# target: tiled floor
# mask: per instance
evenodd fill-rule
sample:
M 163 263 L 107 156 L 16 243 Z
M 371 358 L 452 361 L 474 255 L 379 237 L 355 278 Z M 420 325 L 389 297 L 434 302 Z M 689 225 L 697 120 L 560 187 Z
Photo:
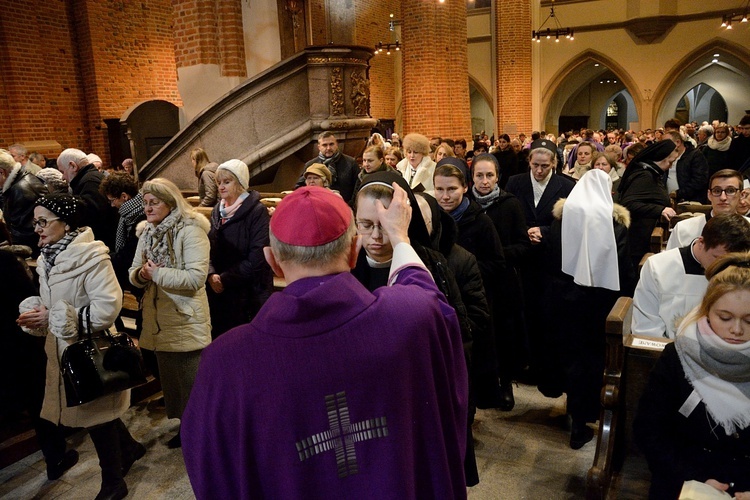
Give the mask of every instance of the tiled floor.
M 595 448 L 594 440 L 578 451 L 568 448 L 567 420 L 564 413 L 565 398 L 549 399 L 544 397 L 533 387 L 520 384 L 516 390 L 516 407 L 511 413 L 484 409 L 478 412 L 474 429 L 480 484 L 468 490 L 471 500 L 498 499 L 579 499 L 584 497 L 586 471 L 592 464 Z M 164 408 L 153 401 L 132 407 L 123 419 L 133 435 L 148 447 L 147 455 L 134 465 L 126 479 L 130 492 L 128 499 L 187 499 L 194 498 L 185 470 L 181 451 L 168 449 L 165 442 L 176 432 L 178 421 L 166 419 Z M 93 499 L 100 488 L 100 471 L 93 446 L 86 433 L 78 433 L 69 441 L 80 453 L 80 462 L 57 481 L 47 481 L 45 465 L 40 451 L 0 471 L 0 498 L 17 499 Z M 643 498 L 643 491 L 636 488 L 629 492 L 624 488 L 617 498 Z

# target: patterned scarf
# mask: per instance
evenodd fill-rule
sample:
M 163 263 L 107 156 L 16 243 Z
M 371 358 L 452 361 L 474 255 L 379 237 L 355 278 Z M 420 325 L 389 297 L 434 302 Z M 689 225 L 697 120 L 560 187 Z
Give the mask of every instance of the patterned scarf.
M 126 201 L 120 206 L 119 211 L 120 216 L 116 234 L 115 253 L 119 252 L 125 245 L 127 241 L 127 237 L 128 233 L 132 228 L 144 215 L 143 200 L 142 196 L 139 192 L 136 196 Z
M 41 253 L 44 257 L 46 265 L 45 269 L 46 273 L 46 278 L 49 279 L 49 275 L 52 268 L 55 264 L 56 259 L 59 254 L 66 249 L 69 244 L 80 234 L 87 228 L 82 227 L 69 232 L 56 242 L 47 245 L 41 248 Z
M 706 317 L 702 317 L 695 323 L 688 324 L 681 329 L 675 340 L 675 346 L 687 379 L 704 403 L 712 418 L 723 427 L 727 435 L 732 435 L 739 429 L 744 429 L 750 425 L 750 342 L 739 344 L 730 344 L 721 339 L 711 328 Z
M 337 150 L 332 157 L 326 158 L 321 151 L 318 156 L 319 163 L 323 163 L 331 172 L 332 177 L 331 184 L 332 186 L 336 181 L 337 177 L 337 173 L 335 165 L 341 157 L 341 152 Z
M 166 267 L 175 267 L 175 256 L 173 247 L 174 239 L 174 232 L 175 225 L 183 219 L 178 210 L 173 209 L 170 214 L 166 217 L 156 226 L 150 223 L 146 225 L 142 238 L 144 238 L 145 258 L 152 261 L 156 264 Z
M 494 203 L 499 199 L 500 193 L 500 188 L 497 184 L 492 191 L 488 194 L 484 196 L 480 195 L 475 186 L 472 187 L 472 192 L 475 200 L 485 211 Z
M 221 218 L 221 223 L 222 225 L 230 219 L 236 212 L 242 204 L 245 199 L 249 196 L 249 192 L 244 192 L 240 194 L 233 204 L 227 206 L 225 200 L 223 199 L 220 200 L 220 206 L 219 210 Z

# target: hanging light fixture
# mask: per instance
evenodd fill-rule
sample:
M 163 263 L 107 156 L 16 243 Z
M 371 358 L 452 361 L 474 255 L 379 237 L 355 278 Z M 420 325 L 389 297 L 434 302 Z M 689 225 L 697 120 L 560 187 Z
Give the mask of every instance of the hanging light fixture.
M 746 4 L 743 11 L 741 13 L 733 12 L 730 14 L 726 14 L 722 16 L 722 20 L 721 27 L 727 30 L 733 29 L 733 22 L 748 23 L 748 16 L 750 13 L 750 0 L 747 0 Z
M 375 45 L 375 55 L 381 54 L 384 50 L 387 55 L 391 55 L 391 51 L 400 51 L 400 43 L 398 39 L 394 41 L 396 42 L 384 43 L 381 41 Z M 389 31 L 394 33 L 396 24 L 401 22 L 394 19 L 394 15 L 391 13 L 389 16 Z
M 552 4 L 550 8 L 550 13 L 548 16 L 538 29 L 532 31 L 532 41 L 540 42 L 543 36 L 550 40 L 554 35 L 555 41 L 559 43 L 560 37 L 564 37 L 570 40 L 574 40 L 574 34 L 572 29 L 568 27 L 563 28 L 558 19 L 555 13 L 554 0 L 552 0 Z M 554 26 L 545 28 L 545 26 L 552 18 Z

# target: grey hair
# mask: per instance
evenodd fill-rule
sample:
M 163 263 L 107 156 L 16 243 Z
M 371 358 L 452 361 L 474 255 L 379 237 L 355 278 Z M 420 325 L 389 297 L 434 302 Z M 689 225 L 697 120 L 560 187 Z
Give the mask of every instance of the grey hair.
M 4 149 L 0 149 L 0 169 L 5 171 L 9 171 L 13 169 L 18 163 L 8 151 Z
M 300 246 L 292 245 L 279 241 L 275 236 L 269 229 L 270 245 L 278 261 L 307 265 L 327 265 L 344 255 L 348 255 L 353 240 L 356 236 L 356 228 L 353 215 L 352 216 L 349 227 L 340 237 L 326 244 L 317 246 Z
M 62 151 L 58 157 L 57 162 L 58 168 L 61 166 L 67 167 L 71 162 L 76 164 L 79 168 L 88 165 L 88 160 L 85 153 L 78 149 L 73 148 L 69 148 Z
M 714 131 L 714 130 L 713 126 L 706 124 L 707 125 L 702 125 L 698 130 L 698 132 L 703 132 L 707 136 L 709 137 L 713 135 Z
M 19 154 L 26 156 L 28 151 L 27 152 L 27 148 L 23 145 L 19 143 L 16 143 L 11 145 L 8 149 L 10 150 L 14 150 Z

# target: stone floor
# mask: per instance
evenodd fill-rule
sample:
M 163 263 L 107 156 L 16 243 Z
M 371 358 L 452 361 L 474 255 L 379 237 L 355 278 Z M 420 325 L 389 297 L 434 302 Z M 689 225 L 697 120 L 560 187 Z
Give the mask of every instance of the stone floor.
M 478 411 L 474 429 L 480 484 L 468 490 L 471 500 L 498 499 L 579 499 L 584 497 L 586 472 L 592 463 L 595 449 L 595 440 L 578 450 L 568 448 L 567 418 L 564 413 L 565 398 L 546 399 L 533 387 L 520 384 L 516 390 L 517 407 L 511 412 L 484 410 Z M 128 499 L 187 499 L 194 498 L 185 470 L 181 450 L 169 450 L 165 444 L 178 428 L 178 421 L 166 419 L 164 407 L 153 400 L 132 407 L 123 419 L 133 435 L 148 448 L 147 455 L 133 466 L 126 479 L 130 492 Z M 100 486 L 100 471 L 93 445 L 84 431 L 69 438 L 69 444 L 80 452 L 80 461 L 58 481 L 48 481 L 41 452 L 36 453 L 0 471 L 0 499 L 93 499 Z M 644 489 L 638 480 L 627 485 L 620 485 L 615 498 L 645 498 Z

